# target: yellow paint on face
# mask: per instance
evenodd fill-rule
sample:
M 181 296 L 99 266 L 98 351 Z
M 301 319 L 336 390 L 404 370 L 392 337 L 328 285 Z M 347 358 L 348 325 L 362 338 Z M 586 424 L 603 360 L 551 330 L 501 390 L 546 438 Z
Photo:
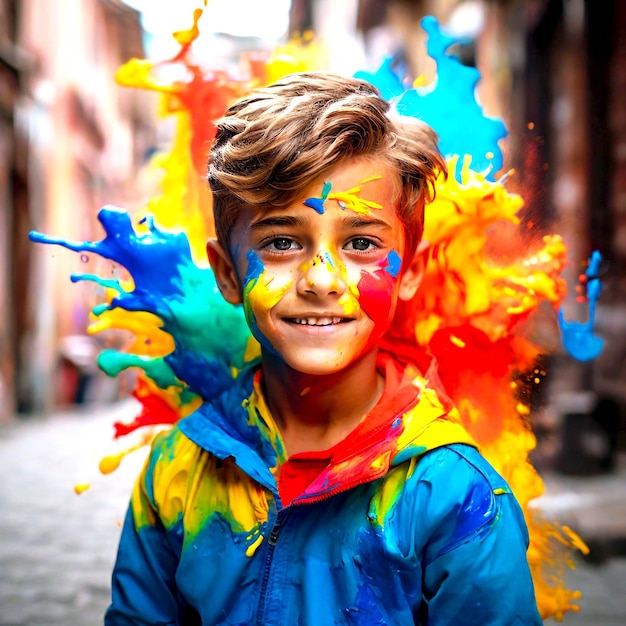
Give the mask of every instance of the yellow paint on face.
M 351 316 L 360 309 L 359 300 L 360 293 L 356 282 L 350 279 L 346 266 L 338 255 L 334 254 L 328 250 L 323 251 L 318 251 L 312 260 L 301 264 L 298 270 L 300 275 L 306 276 L 311 266 L 320 270 L 326 269 L 333 281 L 340 280 L 347 286 L 346 292 L 339 297 L 338 303 L 342 308 L 345 316 Z
M 382 175 L 376 175 L 360 181 L 360 185 L 354 187 L 346 191 L 340 192 L 330 192 L 327 197 L 327 200 L 334 200 L 338 202 L 342 208 L 348 209 L 360 214 L 369 214 L 371 209 L 383 209 L 382 205 L 376 202 L 366 200 L 360 197 L 362 186 L 368 182 L 381 179 Z
M 278 274 L 268 272 L 264 270 L 252 288 L 247 293 L 247 301 L 246 305 L 250 310 L 260 312 L 264 314 L 271 310 L 283 297 L 293 285 L 293 279 L 287 280 L 281 280 Z

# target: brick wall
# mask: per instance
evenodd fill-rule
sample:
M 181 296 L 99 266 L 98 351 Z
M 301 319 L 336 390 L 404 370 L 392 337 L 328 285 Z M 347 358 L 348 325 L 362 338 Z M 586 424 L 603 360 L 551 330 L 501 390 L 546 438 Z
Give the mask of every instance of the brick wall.
M 609 124 L 611 140 L 611 154 L 613 165 L 613 172 L 611 184 L 611 204 L 614 222 L 613 247 L 616 269 L 620 269 L 620 291 L 623 299 L 626 304 L 626 2 L 617 2 L 615 7 L 614 36 L 613 51 L 610 70 L 610 80 L 611 88 L 609 110 Z

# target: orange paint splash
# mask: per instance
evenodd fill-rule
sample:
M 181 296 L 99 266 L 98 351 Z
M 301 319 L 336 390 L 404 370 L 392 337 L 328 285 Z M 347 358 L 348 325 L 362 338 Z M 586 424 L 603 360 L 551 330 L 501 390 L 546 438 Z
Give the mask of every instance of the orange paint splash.
M 558 236 L 547 236 L 530 243 L 522 235 L 518 214 L 523 206 L 522 197 L 507 192 L 502 182 L 490 182 L 463 163 L 460 183 L 454 176 L 458 161 L 450 160 L 450 177 L 438 180 L 436 200 L 427 209 L 424 238 L 431 242 L 430 258 L 423 283 L 409 311 L 401 309 L 399 323 L 400 335 L 414 332 L 419 344 L 438 357 L 442 381 L 458 408 L 468 431 L 479 444 L 483 454 L 509 483 L 524 511 L 531 538 L 529 560 L 535 583 L 539 609 L 543 619 L 554 615 L 558 620 L 567 610 L 574 610 L 577 593 L 564 588 L 564 570 L 572 564 L 572 549 L 586 550 L 585 546 L 573 532 L 543 518 L 529 507 L 532 500 L 544 492 L 543 482 L 527 458 L 537 443 L 528 423 L 530 408 L 519 400 L 519 373 L 531 370 L 540 351 L 525 335 L 525 325 L 543 301 L 549 301 L 556 310 L 565 293 L 566 286 L 560 275 L 566 261 L 564 244 Z M 510 250 L 520 250 L 516 256 Z

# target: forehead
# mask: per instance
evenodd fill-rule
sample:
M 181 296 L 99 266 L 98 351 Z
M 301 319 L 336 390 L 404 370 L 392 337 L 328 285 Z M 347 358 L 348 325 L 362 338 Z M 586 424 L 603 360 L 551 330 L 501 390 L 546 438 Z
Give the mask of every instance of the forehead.
M 339 207 L 345 211 L 347 221 L 356 216 L 395 221 L 396 202 L 400 191 L 400 176 L 385 160 L 374 158 L 360 158 L 350 160 L 330 169 L 322 176 L 305 187 L 297 199 L 286 208 L 251 208 L 243 212 L 241 225 L 251 225 L 267 217 L 296 212 L 313 216 L 317 214 L 322 216 L 334 207 Z
M 365 212 L 369 209 L 377 209 L 381 208 L 392 209 L 400 189 L 400 179 L 398 173 L 391 168 L 388 163 L 379 158 L 360 158 L 347 161 L 331 169 L 324 175 L 323 180 L 312 181 L 305 195 L 312 194 L 311 197 L 327 196 L 329 199 L 339 201 L 345 208 L 359 212 Z

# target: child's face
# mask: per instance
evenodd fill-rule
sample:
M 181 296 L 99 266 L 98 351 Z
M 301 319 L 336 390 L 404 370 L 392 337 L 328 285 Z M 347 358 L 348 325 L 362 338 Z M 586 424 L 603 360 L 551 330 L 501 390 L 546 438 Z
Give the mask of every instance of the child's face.
M 215 241 L 209 244 L 210 258 L 224 296 L 231 303 L 243 303 L 249 325 L 264 351 L 280 358 L 290 367 L 302 373 L 319 375 L 337 373 L 376 348 L 381 337 L 390 326 L 398 300 L 412 297 L 421 279 L 421 259 L 410 259 L 401 264 L 404 252 L 404 229 L 394 210 L 394 192 L 399 182 L 391 169 L 380 161 L 357 159 L 339 166 L 330 172 L 325 181 L 313 185 L 301 199 L 285 209 L 245 210 L 239 218 L 231 235 L 233 264 Z M 360 192 L 345 193 L 360 187 Z

